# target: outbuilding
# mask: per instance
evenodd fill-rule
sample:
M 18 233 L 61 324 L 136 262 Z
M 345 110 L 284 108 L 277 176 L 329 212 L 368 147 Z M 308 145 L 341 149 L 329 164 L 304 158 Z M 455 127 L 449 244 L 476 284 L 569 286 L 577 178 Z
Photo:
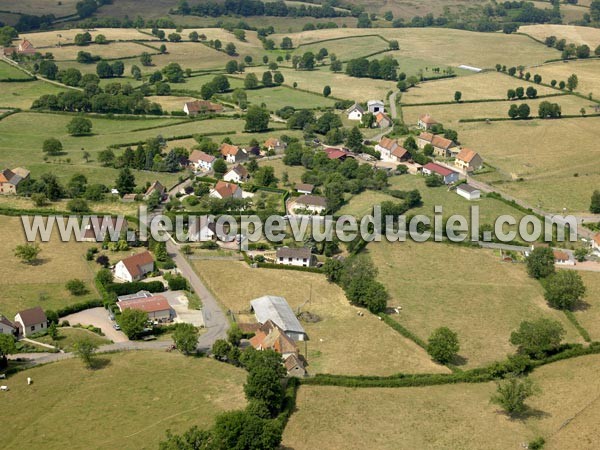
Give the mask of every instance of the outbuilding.
M 456 191 L 458 195 L 459 195 L 470 201 L 480 199 L 480 194 L 481 196 L 480 190 L 466 183 L 463 183 L 458 186 Z

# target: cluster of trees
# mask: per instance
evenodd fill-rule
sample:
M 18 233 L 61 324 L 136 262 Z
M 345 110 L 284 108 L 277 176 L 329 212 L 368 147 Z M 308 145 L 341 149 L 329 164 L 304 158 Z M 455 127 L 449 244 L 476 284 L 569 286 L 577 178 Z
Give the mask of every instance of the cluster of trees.
M 375 59 L 369 60 L 366 58 L 359 58 L 348 61 L 346 68 L 346 74 L 353 77 L 366 77 L 376 79 L 393 80 L 397 80 L 398 76 L 397 74 L 398 62 L 390 56 L 386 56 L 380 60 Z
M 536 89 L 532 86 L 530 86 L 525 89 L 523 87 L 519 87 L 515 89 L 508 89 L 507 93 L 507 97 L 509 100 L 518 99 L 522 99 L 526 96 L 531 99 L 536 98 L 538 93 Z
M 543 119 L 550 118 L 557 118 L 561 117 L 561 108 L 559 104 L 546 101 L 539 103 L 538 112 L 539 117 Z
M 224 75 L 217 75 L 209 82 L 201 86 L 200 93 L 203 99 L 208 100 L 218 93 L 223 93 L 229 90 L 230 86 L 229 79 Z
M 594 190 L 594 191 L 591 197 L 590 208 L 589 208 L 591 213 L 596 214 L 600 214 L 600 190 Z
M 524 103 L 520 105 L 512 104 L 509 109 L 508 116 L 512 119 L 526 119 L 530 117 L 530 107 Z
M 548 47 L 555 48 L 562 52 L 561 56 L 564 60 L 574 57 L 585 59 L 590 57 L 592 52 L 589 46 L 584 44 L 578 46 L 572 43 L 567 43 L 566 39 L 559 39 L 553 35 L 545 38 L 544 42 Z M 600 56 L 600 44 L 595 48 L 594 53 L 596 56 Z
M 292 64 L 295 70 L 310 70 L 314 69 L 315 65 L 316 57 L 313 52 L 306 52 L 301 56 L 295 55 L 292 59 Z
M 94 75 L 84 75 L 89 82 L 85 84 L 83 92 L 73 90 L 62 92 L 56 95 L 52 94 L 46 94 L 33 102 L 32 109 L 44 109 L 56 111 L 85 112 L 135 114 L 148 114 L 159 115 L 163 113 L 161 106 L 145 98 L 143 92 L 133 89 L 130 84 L 110 83 L 101 88 L 98 84 L 98 78 Z
M 103 60 L 98 63 L 96 67 L 96 73 L 99 78 L 106 78 L 119 77 L 123 76 L 125 67 L 123 62 L 118 60 L 111 63 Z
M 187 150 L 179 147 L 171 149 L 167 154 L 163 153 L 166 143 L 160 136 L 158 137 L 149 139 L 143 144 L 138 145 L 134 151 L 130 146 L 126 148 L 121 155 L 116 156 L 113 150 L 109 148 L 98 153 L 98 161 L 105 166 L 116 168 L 128 168 L 140 170 L 149 170 L 161 172 L 175 172 L 181 170 L 182 165 L 185 165 L 188 155 Z
M 11 45 L 13 39 L 18 38 L 18 33 L 16 29 L 10 26 L 2 26 L 0 29 L 0 46 L 7 47 Z
M 179 5 L 177 12 L 183 15 L 192 15 L 216 17 L 228 15 L 248 17 L 251 16 L 304 17 L 327 18 L 349 16 L 349 12 L 336 9 L 328 4 L 322 5 L 310 5 L 290 6 L 281 0 L 266 2 L 259 0 L 228 0 L 224 2 L 219 2 L 211 0 L 190 6 L 188 2 L 184 0 Z

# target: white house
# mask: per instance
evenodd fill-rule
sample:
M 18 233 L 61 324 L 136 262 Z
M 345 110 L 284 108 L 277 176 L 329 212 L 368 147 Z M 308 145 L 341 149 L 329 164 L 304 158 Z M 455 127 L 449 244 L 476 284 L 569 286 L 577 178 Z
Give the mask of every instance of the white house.
M 115 267 L 115 277 L 123 281 L 131 282 L 140 280 L 147 274 L 154 271 L 154 261 L 150 252 L 146 251 L 126 258 L 118 262 Z
M 480 190 L 466 183 L 463 183 L 458 186 L 456 191 L 458 195 L 459 195 L 470 201 L 480 199 Z
M 237 164 L 224 175 L 223 180 L 227 182 L 238 183 L 246 182 L 249 178 L 249 174 L 246 168 L 239 164 Z
M 237 163 L 248 159 L 248 155 L 246 151 L 242 149 L 237 146 L 225 143 L 223 143 L 219 150 L 224 159 L 229 163 Z
M 264 296 L 251 301 L 251 308 L 254 313 L 258 323 L 263 324 L 270 320 L 283 330 L 286 335 L 296 341 L 303 341 L 307 339 L 307 334 L 289 305 L 283 297 L 268 295 Z
M 208 196 L 219 199 L 232 198 L 236 198 L 240 199 L 243 198 L 243 192 L 241 188 L 237 184 L 223 181 L 219 180 Z
M 204 242 L 212 240 L 216 235 L 216 225 L 212 216 L 202 215 L 204 216 L 190 216 L 188 228 L 189 240 L 196 242 Z
M 296 266 L 307 267 L 311 267 L 315 265 L 316 259 L 309 248 L 299 248 L 279 247 L 276 252 L 276 263 L 279 264 Z
M 429 114 L 422 114 L 421 116 L 420 114 L 417 124 L 418 128 L 428 131 L 434 125 L 438 124 L 438 122 L 433 119 Z
M 381 160 L 386 161 L 391 161 L 392 157 L 392 153 L 395 149 L 399 147 L 399 145 L 397 141 L 393 139 L 386 137 L 382 137 L 378 144 L 373 148 L 381 154 Z
M 18 312 L 14 318 L 14 322 L 19 328 L 22 335 L 26 337 L 38 332 L 44 331 L 48 328 L 48 323 L 46 315 L 42 308 L 38 306 L 33 308 Z
M 0 334 L 6 334 L 13 335 L 17 334 L 18 326 L 9 320 L 5 317 L 1 315 L 0 316 Z
M 326 205 L 327 203 L 325 198 L 320 196 L 312 195 L 302 195 L 295 200 L 290 203 L 290 210 L 295 213 L 299 211 L 307 211 L 312 214 L 319 214 L 323 213 L 326 209 Z
M 385 112 L 384 102 L 379 100 L 369 100 L 367 104 L 368 110 L 368 112 L 375 114 L 382 112 Z
M 553 252 L 555 264 L 558 265 L 568 265 L 570 266 L 575 265 L 575 260 L 571 259 L 570 255 L 566 252 L 558 250 L 554 250 Z
M 214 162 L 216 159 L 216 157 L 199 150 L 193 150 L 188 159 L 192 167 L 196 171 L 208 171 L 212 170 Z
M 354 121 L 361 121 L 364 113 L 364 109 L 357 103 L 353 105 L 347 110 L 346 111 L 348 119 Z
M 454 182 L 458 181 L 458 173 L 445 167 L 435 163 L 430 162 L 424 166 L 422 170 L 424 175 L 430 175 L 434 174 L 438 175 L 443 178 L 444 184 L 450 184 Z

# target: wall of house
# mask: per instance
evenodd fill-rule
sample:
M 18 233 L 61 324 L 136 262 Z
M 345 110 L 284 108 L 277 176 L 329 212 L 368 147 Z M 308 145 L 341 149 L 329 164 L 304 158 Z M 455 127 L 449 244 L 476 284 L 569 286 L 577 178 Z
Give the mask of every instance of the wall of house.
M 125 281 L 129 281 L 130 282 L 134 281 L 133 278 L 125 266 L 122 262 L 123 261 L 119 261 L 115 267 L 115 277 Z

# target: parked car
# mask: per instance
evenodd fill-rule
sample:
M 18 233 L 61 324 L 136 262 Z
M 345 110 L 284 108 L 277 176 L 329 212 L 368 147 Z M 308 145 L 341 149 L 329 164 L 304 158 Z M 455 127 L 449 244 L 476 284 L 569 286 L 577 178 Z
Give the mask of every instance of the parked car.
M 114 329 L 118 331 L 122 330 L 121 329 L 121 327 L 117 324 L 115 323 L 113 326 Z

